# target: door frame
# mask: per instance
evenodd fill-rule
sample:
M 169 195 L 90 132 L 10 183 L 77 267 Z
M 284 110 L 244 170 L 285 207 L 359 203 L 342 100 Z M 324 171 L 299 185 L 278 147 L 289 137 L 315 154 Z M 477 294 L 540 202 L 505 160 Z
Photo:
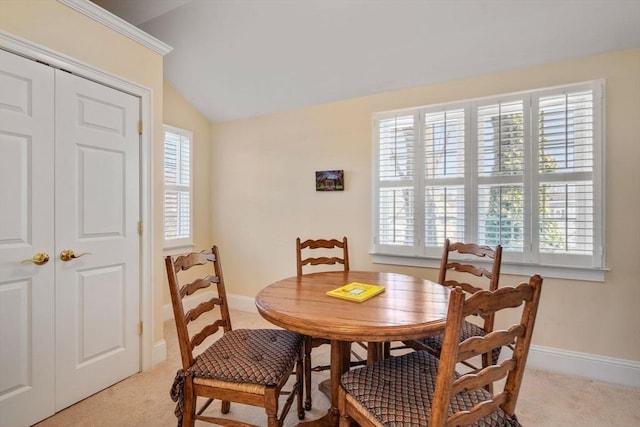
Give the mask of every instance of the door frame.
M 155 326 L 153 320 L 153 311 L 154 291 L 151 278 L 153 270 L 152 253 L 152 233 L 153 229 L 152 198 L 152 149 L 153 145 L 152 94 L 151 89 L 123 79 L 48 48 L 33 42 L 0 30 L 0 48 L 18 55 L 37 61 L 43 62 L 55 68 L 67 70 L 78 76 L 132 94 L 140 99 L 140 118 L 144 124 L 140 140 L 140 219 L 144 225 L 140 245 L 140 320 L 146 325 L 140 338 L 141 351 L 140 370 L 145 371 L 150 369 L 156 364 L 166 359 L 166 344 L 163 340 L 154 347 Z

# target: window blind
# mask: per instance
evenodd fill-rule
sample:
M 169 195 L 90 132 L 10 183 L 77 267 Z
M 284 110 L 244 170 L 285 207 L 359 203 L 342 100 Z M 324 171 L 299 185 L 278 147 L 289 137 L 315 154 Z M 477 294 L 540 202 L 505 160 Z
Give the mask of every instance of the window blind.
M 538 161 L 539 186 L 538 191 L 540 222 L 539 232 L 540 250 L 547 253 L 592 254 L 594 249 L 594 188 L 593 183 L 594 161 L 594 136 L 593 91 L 567 91 L 560 94 L 541 97 L 539 101 L 538 122 L 538 142 L 539 146 Z
M 192 242 L 191 219 L 192 215 L 191 200 L 191 136 L 189 132 L 176 129 L 165 126 L 164 140 L 164 232 L 165 246 L 188 244 Z
M 413 246 L 415 235 L 414 210 L 415 200 L 415 190 L 413 186 L 415 165 L 415 115 L 402 115 L 385 118 L 378 122 L 379 143 L 378 148 L 378 163 L 377 167 L 379 180 L 378 207 L 379 243 L 383 245 Z
M 459 239 L 464 239 L 464 188 L 465 160 L 465 109 L 452 109 L 441 111 L 424 113 L 424 136 L 425 158 L 424 166 L 425 186 L 424 226 L 425 232 L 425 245 L 430 246 L 436 246 L 446 238 Z
M 457 102 L 453 104 L 422 107 L 387 113 L 379 113 L 374 116 L 374 254 L 415 257 L 439 256 L 444 239 L 472 242 L 491 246 L 502 245 L 504 261 L 555 266 L 604 267 L 602 204 L 595 202 L 604 198 L 602 114 L 603 82 L 593 82 Z
M 477 107 L 478 184 L 477 200 L 478 218 L 478 243 L 494 247 L 500 243 L 504 250 L 516 250 L 520 251 L 524 250 L 525 230 L 524 220 L 526 196 L 523 186 L 525 167 L 524 159 L 525 155 L 524 139 L 525 135 L 524 101 L 520 99 L 513 101 L 492 103 L 487 105 L 481 105 Z

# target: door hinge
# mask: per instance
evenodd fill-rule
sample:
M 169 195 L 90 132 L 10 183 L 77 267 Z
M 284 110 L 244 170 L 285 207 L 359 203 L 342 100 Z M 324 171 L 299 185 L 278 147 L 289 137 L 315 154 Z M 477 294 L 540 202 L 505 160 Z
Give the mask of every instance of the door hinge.
M 143 234 L 143 225 L 142 221 L 139 221 L 137 225 L 137 228 L 139 236 L 142 236 Z
M 138 131 L 139 135 L 142 135 L 143 131 L 143 124 L 142 120 L 139 120 L 138 125 Z
M 141 320 L 138 325 L 138 335 L 141 336 L 142 336 L 143 332 L 143 323 Z

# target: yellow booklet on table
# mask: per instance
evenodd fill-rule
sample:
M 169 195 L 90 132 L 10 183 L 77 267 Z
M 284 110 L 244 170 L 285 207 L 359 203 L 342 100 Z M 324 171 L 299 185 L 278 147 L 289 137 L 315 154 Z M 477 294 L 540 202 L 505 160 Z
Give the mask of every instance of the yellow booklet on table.
M 330 291 L 326 293 L 329 296 L 335 297 L 357 302 L 361 302 L 381 293 L 386 289 L 382 286 L 378 285 L 366 284 L 356 282 L 352 282 Z

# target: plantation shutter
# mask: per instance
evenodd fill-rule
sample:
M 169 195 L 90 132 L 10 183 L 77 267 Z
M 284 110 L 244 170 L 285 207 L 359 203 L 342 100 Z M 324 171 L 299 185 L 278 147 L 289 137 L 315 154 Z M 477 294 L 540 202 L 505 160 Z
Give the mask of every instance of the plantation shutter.
M 165 246 L 177 246 L 192 243 L 191 218 L 191 134 L 167 127 L 165 126 L 164 139 L 164 234 Z
M 539 237 L 539 248 L 541 253 L 560 253 L 578 255 L 592 255 L 594 251 L 594 119 L 593 90 L 582 90 L 540 97 L 538 101 L 538 167 Z
M 378 157 L 377 161 L 378 179 L 378 195 L 377 242 L 379 246 L 413 247 L 415 240 L 415 167 L 416 119 L 414 114 L 388 117 L 379 119 L 377 123 L 378 145 Z
M 505 250 L 524 251 L 525 230 L 524 157 L 525 148 L 524 143 L 524 104 L 522 98 L 510 101 L 478 106 L 476 123 L 478 164 L 477 169 L 478 181 L 477 194 L 478 224 L 477 239 L 480 244 L 494 247 L 500 243 Z
M 464 109 L 449 110 L 424 113 L 424 146 L 425 158 L 424 162 L 425 186 L 424 208 L 425 234 L 425 246 L 432 247 L 441 247 L 446 237 L 456 241 L 463 241 L 465 232 L 464 221 L 464 200 L 465 188 L 464 184 L 465 168 L 465 113 Z
M 373 116 L 373 260 L 379 262 L 406 265 L 426 265 L 439 258 L 444 240 L 472 242 L 492 247 L 503 246 L 503 262 L 518 274 L 534 266 L 551 267 L 552 274 L 601 277 L 605 261 L 604 232 L 604 81 L 593 81 L 564 86 L 378 113 Z

